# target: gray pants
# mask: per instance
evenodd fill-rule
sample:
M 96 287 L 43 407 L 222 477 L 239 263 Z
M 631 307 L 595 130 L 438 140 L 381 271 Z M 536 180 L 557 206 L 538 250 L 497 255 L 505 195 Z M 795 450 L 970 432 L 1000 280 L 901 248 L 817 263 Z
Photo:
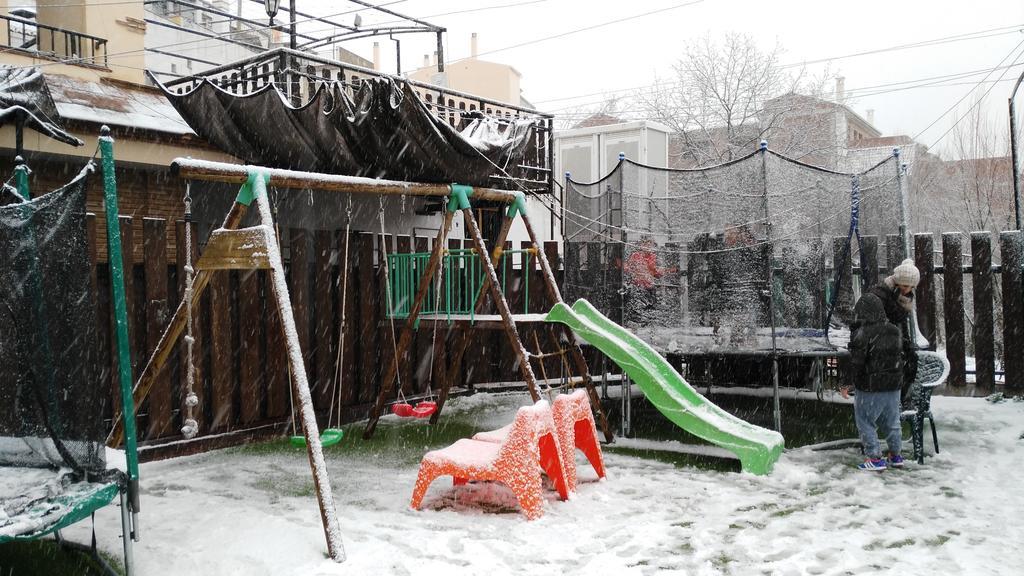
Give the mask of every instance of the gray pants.
M 855 420 L 865 455 L 869 458 L 876 459 L 881 458 L 881 452 L 879 440 L 879 432 L 884 436 L 890 453 L 896 455 L 901 454 L 900 395 L 900 390 L 880 392 L 867 392 L 858 390 L 854 397 Z

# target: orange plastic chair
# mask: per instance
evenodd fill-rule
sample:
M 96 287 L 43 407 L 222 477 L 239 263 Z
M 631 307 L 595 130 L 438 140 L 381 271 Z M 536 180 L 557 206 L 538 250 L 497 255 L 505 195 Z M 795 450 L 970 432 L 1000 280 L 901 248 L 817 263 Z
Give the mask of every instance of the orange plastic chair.
M 579 448 L 594 468 L 599 478 L 604 478 L 606 473 L 592 410 L 586 391 L 581 389 L 569 394 L 562 394 L 555 398 L 552 410 L 555 426 L 559 436 L 559 443 L 562 450 L 562 460 L 570 490 L 575 491 L 577 480 L 575 461 L 575 449 Z
M 568 499 L 568 493 L 574 489 L 568 480 L 569 466 L 570 461 L 564 459 L 565 450 L 560 442 L 561 436 L 557 430 L 552 409 L 548 408 L 547 402 L 543 400 L 547 416 L 538 419 L 534 424 L 537 428 L 539 461 L 542 469 L 552 481 L 562 500 Z M 472 438 L 474 440 L 500 444 L 505 441 L 511 429 L 512 424 L 499 429 L 475 434 Z
M 428 487 L 438 476 L 451 475 L 456 486 L 472 480 L 497 481 L 509 487 L 515 495 L 524 514 L 530 521 L 543 515 L 543 501 L 539 463 L 540 438 L 544 430 L 549 430 L 552 417 L 550 406 L 542 400 L 531 406 L 520 408 L 503 442 L 499 443 L 468 439 L 462 439 L 444 449 L 428 452 L 422 459 L 410 504 L 412 508 L 419 509 Z M 560 453 L 555 436 L 550 436 L 555 444 L 551 477 L 563 476 Z

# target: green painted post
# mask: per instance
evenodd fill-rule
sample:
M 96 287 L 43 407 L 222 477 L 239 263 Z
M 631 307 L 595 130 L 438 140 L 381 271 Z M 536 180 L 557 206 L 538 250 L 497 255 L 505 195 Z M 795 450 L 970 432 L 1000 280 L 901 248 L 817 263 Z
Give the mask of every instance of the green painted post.
M 105 126 L 101 129 L 100 146 L 102 162 L 105 210 L 108 240 L 108 260 L 111 273 L 111 287 L 114 306 L 119 375 L 122 400 L 122 412 L 124 423 L 126 460 L 133 511 L 138 512 L 138 460 L 136 427 L 132 389 L 134 381 L 130 361 L 127 309 L 121 239 L 118 221 L 118 201 L 114 170 L 113 139 L 110 135 L 110 129 Z

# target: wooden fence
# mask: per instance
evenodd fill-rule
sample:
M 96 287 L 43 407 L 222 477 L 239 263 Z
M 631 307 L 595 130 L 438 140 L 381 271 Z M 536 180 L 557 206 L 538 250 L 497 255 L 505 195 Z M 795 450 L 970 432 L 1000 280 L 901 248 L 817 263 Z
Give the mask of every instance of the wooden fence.
M 320 425 L 340 409 L 343 423 L 365 418 L 378 391 L 380 374 L 393 347 L 390 322 L 385 318 L 384 270 L 379 266 L 380 242 L 387 242 L 388 253 L 427 252 L 431 238 L 353 232 L 350 236 L 350 267 L 346 278 L 341 269 L 344 235 L 342 230 L 309 230 L 294 228 L 280 231 L 289 254 L 285 263 L 297 327 Z M 285 431 L 291 421 L 290 387 L 283 334 L 273 306 L 266 271 L 217 272 L 195 312 L 196 359 L 200 437 L 208 439 L 261 430 L 275 434 Z M 922 272 L 917 307 L 920 328 L 933 346 L 941 324 L 952 371 L 948 385 L 962 388 L 966 382 L 967 331 L 971 330 L 978 388 L 995 390 L 997 357 L 1002 356 L 1007 389 L 1024 389 L 1024 295 L 1021 266 L 992 266 L 991 236 L 981 232 L 970 237 L 969 251 L 965 251 L 959 234 L 942 234 L 939 258 L 932 234 L 915 235 L 913 245 L 915 259 Z M 131 217 L 120 217 L 124 246 L 133 370 L 137 376 L 184 292 L 184 223 L 145 217 L 138 238 Z M 159 444 L 180 438 L 185 367 L 184 356 L 177 350 L 138 411 L 142 443 Z M 518 371 L 503 332 L 480 325 L 454 383 L 460 387 L 519 380 Z M 400 375 L 403 393 L 411 396 L 439 386 L 447 371 L 447 352 L 456 332 L 446 324 L 438 324 L 438 356 L 432 359 L 433 325 L 427 321 L 416 333 L 414 345 L 403 360 Z M 108 267 L 97 258 L 96 221 L 90 216 L 88 230 L 98 313 L 102 384 L 116 399 L 119 392 L 115 364 Z M 514 266 L 498 270 L 507 283 L 509 305 L 517 312 L 541 313 L 549 310 L 535 258 L 525 268 L 517 258 Z M 891 249 L 880 259 L 878 239 L 867 237 L 861 256 L 866 285 L 871 285 L 902 259 L 902 250 Z M 1003 232 L 998 239 L 1003 262 L 1021 262 L 1024 257 L 1020 232 Z M 528 351 L 550 351 L 557 347 L 542 328 L 524 326 L 520 331 Z M 348 283 L 340 400 L 334 399 L 341 326 L 342 284 Z M 556 379 L 565 369 L 555 356 L 546 360 L 538 375 Z M 544 246 L 555 270 L 560 268 L 556 242 Z M 601 361 L 593 350 L 588 358 L 595 372 Z M 139 243 L 143 257 L 139 263 L 131 261 Z M 969 292 L 973 314 L 966 314 L 965 295 Z M 174 250 L 166 249 L 173 224 Z M 452 239 L 449 248 L 462 248 L 463 240 Z M 898 248 L 896 237 L 889 237 L 884 245 Z M 851 306 L 852 291 L 840 295 Z
M 951 366 L 948 384 L 952 389 L 963 388 L 967 382 L 966 356 L 975 357 L 975 384 L 978 389 L 990 391 L 996 389 L 996 359 L 1001 359 L 1003 381 L 1009 391 L 1024 391 L 1024 285 L 1021 280 L 1024 261 L 1024 238 L 1019 230 L 999 233 L 998 244 L 1002 265 L 992 265 L 992 235 L 986 231 L 970 234 L 970 244 L 965 251 L 961 233 L 943 233 L 938 248 L 933 233 L 916 234 L 913 239 L 914 260 L 922 275 L 917 291 L 916 309 L 919 328 L 934 350 L 941 339 Z M 856 272 L 864 276 L 864 286 L 871 286 L 904 258 L 897 236 L 886 237 L 887 252 L 883 266 L 878 253 L 878 238 L 864 237 L 860 262 L 869 263 Z M 852 306 L 852 293 L 842 290 L 840 306 Z M 968 348 L 967 333 L 973 346 Z
M 391 326 L 385 315 L 384 273 L 379 264 L 380 242 L 386 242 L 388 254 L 430 250 L 431 238 L 351 232 L 349 274 L 341 274 L 344 230 L 281 229 L 282 243 L 289 247 L 285 265 L 298 333 L 318 417 L 324 426 L 329 414 L 341 412 L 342 423 L 365 418 L 378 391 L 386 358 L 394 353 Z M 196 383 L 200 406 L 195 416 L 200 426 L 200 440 L 237 434 L 278 433 L 288 428 L 292 415 L 284 337 L 271 298 L 266 270 L 218 272 L 214 275 L 194 315 Z M 164 219 L 144 218 L 139 239 L 131 217 L 121 216 L 133 373 L 138 376 L 184 293 L 184 222 L 174 222 L 177 242 L 173 251 L 166 250 L 171 223 Z M 177 348 L 138 411 L 140 442 L 154 444 L 180 438 L 186 370 L 184 356 Z M 439 355 L 432 361 L 433 323 L 424 322 L 401 366 L 400 376 L 404 395 L 413 395 L 439 388 L 447 369 L 447 352 L 456 330 L 441 322 L 436 331 Z M 479 324 L 466 360 L 453 384 L 458 387 L 519 380 L 519 373 L 503 332 Z M 88 230 L 98 313 L 102 385 L 119 399 L 113 338 L 108 266 L 97 257 L 96 221 L 90 214 Z M 549 310 L 536 257 L 524 268 L 521 256 L 516 256 L 511 267 L 498 268 L 499 277 L 506 283 L 508 303 L 516 313 L 540 313 Z M 340 402 L 336 399 L 335 376 L 339 354 L 343 280 L 349 288 L 345 303 L 345 327 Z M 519 329 L 528 350 L 555 346 L 540 328 Z M 552 379 L 562 373 L 557 357 L 545 360 L 545 371 Z M 544 249 L 557 267 L 557 243 L 548 243 Z M 463 248 L 463 240 L 452 239 L 449 248 Z M 143 259 L 131 260 L 141 242 Z M 395 332 L 400 331 L 405 320 L 395 320 Z M 169 263 L 168 252 L 176 257 Z

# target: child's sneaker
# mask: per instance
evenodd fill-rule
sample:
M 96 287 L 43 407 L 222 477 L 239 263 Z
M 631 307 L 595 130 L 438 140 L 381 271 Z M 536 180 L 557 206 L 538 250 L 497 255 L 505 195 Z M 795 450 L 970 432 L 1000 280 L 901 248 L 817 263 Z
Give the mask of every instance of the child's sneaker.
M 858 465 L 858 468 L 863 471 L 875 471 L 880 472 L 886 470 L 887 466 L 886 460 L 882 458 L 874 459 L 868 457 L 865 461 Z
M 887 459 L 887 466 L 894 468 L 900 468 L 904 467 L 905 462 L 902 456 L 898 454 L 890 454 Z

